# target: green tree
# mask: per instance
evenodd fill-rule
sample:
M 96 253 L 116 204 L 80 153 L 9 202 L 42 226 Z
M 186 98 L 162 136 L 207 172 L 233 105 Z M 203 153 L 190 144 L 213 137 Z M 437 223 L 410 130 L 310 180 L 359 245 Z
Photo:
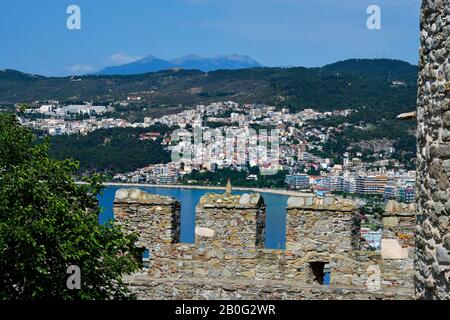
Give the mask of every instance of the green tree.
M 62 161 L 54 160 L 48 156 L 49 142 L 38 144 L 30 131 L 19 124 L 15 116 L 8 114 L 0 114 L 0 296 L 0 300 L 9 299 L 103 299 L 129 298 L 130 294 L 122 281 L 122 275 L 137 270 L 139 266 L 137 257 L 138 251 L 135 247 L 136 235 L 125 235 L 118 226 L 111 225 L 99 225 L 98 218 L 100 211 L 96 197 L 102 189 L 101 179 L 96 176 L 87 180 L 85 185 L 75 184 L 72 175 L 77 167 L 77 163 L 68 160 Z M 71 265 L 77 265 L 81 271 L 81 290 L 69 290 L 66 283 L 69 276 L 66 269 Z

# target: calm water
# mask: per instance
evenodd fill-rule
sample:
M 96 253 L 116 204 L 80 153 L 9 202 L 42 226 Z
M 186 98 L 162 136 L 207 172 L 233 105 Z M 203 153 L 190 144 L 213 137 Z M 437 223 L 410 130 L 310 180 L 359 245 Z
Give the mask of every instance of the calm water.
M 223 191 L 200 189 L 180 189 L 146 187 L 139 187 L 139 189 L 152 193 L 161 195 L 174 197 L 181 202 L 181 242 L 186 243 L 194 243 L 195 231 L 195 208 L 200 199 L 205 193 L 212 192 L 223 192 Z M 266 204 L 266 248 L 277 249 L 285 249 L 286 220 L 286 208 L 288 196 L 266 193 L 262 193 Z M 104 223 L 113 218 L 113 202 L 116 191 L 122 187 L 107 187 L 104 191 L 103 195 L 99 197 L 102 213 L 100 216 L 100 223 Z M 245 191 L 234 191 L 233 194 L 241 194 L 246 193 Z M 137 187 L 128 187 L 132 189 Z

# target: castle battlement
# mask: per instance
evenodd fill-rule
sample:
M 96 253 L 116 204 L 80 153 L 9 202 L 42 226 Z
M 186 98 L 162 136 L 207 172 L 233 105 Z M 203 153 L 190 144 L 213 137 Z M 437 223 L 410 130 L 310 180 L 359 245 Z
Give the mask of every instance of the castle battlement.
M 331 197 L 320 198 L 309 194 L 289 198 L 286 204 L 286 250 L 264 249 L 266 207 L 262 195 L 255 194 L 232 195 L 230 191 L 223 194 L 208 193 L 201 198 L 196 208 L 195 244 L 180 244 L 179 237 L 181 204 L 173 198 L 148 194 L 138 190 L 119 190 L 114 201 L 116 223 L 123 226 L 127 232 L 139 232 L 138 246 L 147 249 L 150 253 L 149 266 L 139 274 L 126 277 L 132 289 L 142 298 L 153 298 L 158 299 L 223 297 L 225 287 L 247 299 L 264 297 L 291 299 L 306 298 L 321 298 L 366 297 L 375 298 L 394 291 L 404 298 L 411 298 L 413 294 L 409 281 L 413 274 L 403 274 L 403 281 L 382 286 L 384 260 L 380 252 L 358 250 L 359 230 L 358 210 L 350 200 Z M 390 261 L 387 275 L 391 278 L 401 271 Z M 329 286 L 323 285 L 326 274 L 330 276 Z M 213 285 L 207 279 L 221 279 Z M 270 287 L 271 294 L 263 292 Z
M 150 250 L 153 255 L 163 255 L 162 250 L 166 249 L 169 245 L 179 243 L 180 239 L 181 225 L 181 217 L 180 202 L 173 198 L 151 194 L 138 189 L 121 189 L 116 192 L 114 203 L 114 209 L 115 223 L 124 227 L 126 231 L 139 233 L 139 240 L 136 246 Z

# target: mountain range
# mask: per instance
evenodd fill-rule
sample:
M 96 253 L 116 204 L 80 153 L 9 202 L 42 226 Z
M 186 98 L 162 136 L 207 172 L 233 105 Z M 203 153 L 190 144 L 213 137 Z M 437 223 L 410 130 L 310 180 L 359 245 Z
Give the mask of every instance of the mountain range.
M 175 59 L 169 60 L 160 59 L 151 55 L 139 60 L 127 64 L 116 66 L 107 67 L 94 74 L 101 75 L 123 75 L 140 74 L 168 70 L 174 68 L 179 68 L 189 70 L 199 70 L 204 72 L 208 72 L 218 70 L 233 70 L 249 68 L 262 67 L 262 65 L 253 59 L 245 55 L 222 55 L 211 58 L 204 58 L 197 55 L 190 55 Z

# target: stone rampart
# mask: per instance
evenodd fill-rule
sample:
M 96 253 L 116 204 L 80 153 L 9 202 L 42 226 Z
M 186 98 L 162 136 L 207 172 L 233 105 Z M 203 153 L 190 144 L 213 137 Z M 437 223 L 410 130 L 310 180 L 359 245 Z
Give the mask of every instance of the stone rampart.
M 359 228 L 357 210 L 349 200 L 332 198 L 319 198 L 312 195 L 290 198 L 287 204 L 286 250 L 271 250 L 263 248 L 265 228 L 265 200 L 258 194 L 233 195 L 229 194 L 207 194 L 201 198 L 196 210 L 196 235 L 194 244 L 179 244 L 180 205 L 175 199 L 147 194 L 138 190 L 119 190 L 116 195 L 114 210 L 117 222 L 129 232 L 138 232 L 140 237 L 137 245 L 151 251 L 151 257 L 148 267 L 138 274 L 125 277 L 126 281 L 139 298 L 166 299 L 188 298 L 193 299 L 223 298 L 228 297 L 247 299 L 273 298 L 278 299 L 377 299 L 381 297 L 407 299 L 413 297 L 410 287 L 393 283 L 383 286 L 383 260 L 379 252 L 360 251 L 358 245 Z M 330 275 L 330 285 L 324 285 L 325 273 Z
M 121 189 L 116 192 L 113 210 L 116 224 L 123 226 L 129 232 L 137 232 L 139 235 L 138 247 L 148 250 L 151 256 L 164 256 L 166 251 L 170 249 L 172 244 L 180 243 L 181 221 L 181 216 L 180 203 L 173 198 L 146 193 L 138 189 Z

